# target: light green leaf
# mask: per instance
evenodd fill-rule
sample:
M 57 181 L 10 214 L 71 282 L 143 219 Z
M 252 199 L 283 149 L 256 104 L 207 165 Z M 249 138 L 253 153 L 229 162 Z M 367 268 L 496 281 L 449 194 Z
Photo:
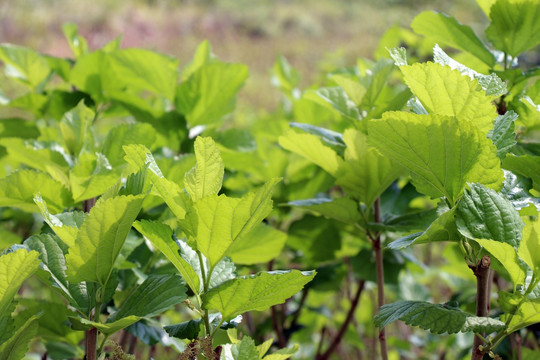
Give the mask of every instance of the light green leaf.
M 219 196 L 215 195 L 207 196 L 194 203 L 193 210 L 189 211 L 185 221 L 181 221 L 185 231 L 196 240 L 198 250 L 205 255 L 209 262 L 211 267 L 215 266 L 226 254 L 233 243 L 244 236 L 263 220 L 272 211 L 272 203 L 271 196 L 273 188 L 281 179 L 272 179 L 256 191 L 244 195 L 241 199 L 229 198 L 223 195 Z
M 494 46 L 505 53 L 514 57 L 534 47 L 540 43 L 540 23 L 537 18 L 540 18 L 540 2 L 531 0 L 497 0 L 491 7 L 489 15 L 491 22 L 485 33 L 488 38 Z
M 259 360 L 259 354 L 253 339 L 247 336 L 241 339 L 235 343 L 231 344 L 226 344 L 222 347 L 221 360 Z
M 417 33 L 433 38 L 436 42 L 470 53 L 491 67 L 495 64 L 495 58 L 476 35 L 472 29 L 468 26 L 460 24 L 455 18 L 446 15 L 442 13 L 438 13 L 429 11 L 425 11 L 415 17 L 411 25 L 412 29 Z
M 406 48 L 401 47 L 397 47 L 389 49 L 388 50 L 389 54 L 394 61 L 395 66 L 406 66 L 408 65 Z
M 23 241 L 22 240 L 21 236 L 18 235 L 7 229 L 0 229 L 0 250 L 4 250 L 2 249 L 8 248 L 15 244 L 19 244 Z
M 493 129 L 488 132 L 488 138 L 491 139 L 497 148 L 497 155 L 500 159 L 504 159 L 506 155 L 510 150 L 516 143 L 516 134 L 514 131 L 514 123 L 518 116 L 516 113 L 510 110 L 503 115 L 497 116 Z
M 522 239 L 518 252 L 519 257 L 527 264 L 536 276 L 540 276 L 540 221 L 538 218 L 534 221 L 529 218 L 524 218 L 525 226 L 523 230 Z
M 407 324 L 413 326 L 417 326 L 432 333 L 437 334 L 447 333 L 451 334 L 460 332 L 473 331 L 483 333 L 490 329 L 499 330 L 504 328 L 504 323 L 494 319 L 473 316 L 456 307 L 451 306 L 444 304 L 434 304 L 422 301 L 400 301 L 389 304 L 383 305 L 378 314 L 374 317 L 375 325 L 381 328 L 397 320 L 403 321 Z
M 93 327 L 97 328 L 100 332 L 106 335 L 110 335 L 131 325 L 136 322 L 142 318 L 132 315 L 128 316 L 120 319 L 110 323 L 101 323 L 88 320 L 84 318 L 72 317 L 69 318 L 73 325 L 81 329 L 85 328 L 89 329 Z
M 362 82 L 367 86 L 367 90 L 362 100 L 362 108 L 370 110 L 376 105 L 379 98 L 383 91 L 388 85 L 387 81 L 394 68 L 394 61 L 384 58 L 377 61 L 373 67 L 367 72 L 367 76 L 362 79 Z
M 283 136 L 279 136 L 279 143 L 282 147 L 307 159 L 314 163 L 335 177 L 338 173 L 338 171 L 343 162 L 343 161 L 334 150 L 322 143 L 319 137 L 309 134 L 300 134 L 291 130 Z
M 363 132 L 352 129 L 347 129 L 342 137 L 346 145 L 344 157 L 345 161 L 341 163 L 336 176 L 336 184 L 342 186 L 344 190 L 354 198 L 358 199 L 369 207 L 396 178 L 406 170 L 389 158 L 380 154 L 376 148 L 368 144 L 368 137 Z
M 17 330 L 9 340 L 0 345 L 0 359 L 7 360 L 19 360 L 23 358 L 27 352 L 29 348 L 30 341 L 37 335 L 39 326 L 38 323 L 39 316 L 37 315 L 31 317 L 23 324 L 17 328 Z
M 125 160 L 134 167 L 136 171 L 140 171 L 146 167 L 148 168 L 148 177 L 153 185 L 152 193 L 162 198 L 176 217 L 179 219 L 184 219 L 189 200 L 187 196 L 177 184 L 166 179 L 163 175 L 151 153 L 144 145 L 132 144 L 123 147 L 125 154 L 126 152 Z
M 224 174 L 224 164 L 221 158 L 219 150 L 214 141 L 210 138 L 197 137 L 194 144 L 196 159 L 196 165 L 189 172 L 185 174 L 184 183 L 186 190 L 190 195 L 192 200 L 196 201 L 209 195 L 217 194 L 221 188 Z
M 182 81 L 186 81 L 190 76 L 202 66 L 206 64 L 214 61 L 218 61 L 212 52 L 211 46 L 208 40 L 204 40 L 204 41 L 200 43 L 194 53 L 192 61 L 186 65 L 182 71 Z
M 291 358 L 299 349 L 299 345 L 295 343 L 292 347 L 284 348 L 278 350 L 271 354 L 267 355 L 263 357 L 263 360 L 285 360 Z
M 301 272 L 297 270 L 285 271 L 263 272 L 257 274 L 240 277 L 226 282 L 210 291 L 203 296 L 203 307 L 210 310 L 213 309 L 220 311 L 224 319 L 230 319 L 245 312 L 254 310 L 261 311 L 265 310 L 274 305 L 282 303 L 287 299 L 302 289 L 317 273 L 313 271 L 307 272 Z
M 316 136 L 320 136 L 322 140 L 331 145 L 345 147 L 345 143 L 343 141 L 343 137 L 340 133 L 327 129 L 308 124 L 302 123 L 293 122 L 289 123 L 291 127 L 299 128 L 308 133 Z
M 76 59 L 83 55 L 87 54 L 89 52 L 89 48 L 86 39 L 82 36 L 78 34 L 78 28 L 76 24 L 71 23 L 67 23 L 62 26 L 62 30 L 69 44 L 72 51 Z
M 18 46 L 10 44 L 2 44 L 0 47 L 0 60 L 4 63 L 6 76 L 14 78 L 30 86 L 35 89 L 47 79 L 51 70 L 47 61 L 43 56 L 28 48 Z
M 115 261 L 120 252 L 129 231 L 141 208 L 144 196 L 120 196 L 105 200 L 99 199 L 86 217 L 79 231 L 75 245 L 69 249 L 69 253 L 66 255 L 67 275 L 69 280 L 73 282 L 90 281 L 99 282 L 102 286 L 106 285 L 112 272 Z
M 193 267 L 183 258 L 179 252 L 180 248 L 179 247 L 172 237 L 173 233 L 170 227 L 164 224 L 145 220 L 134 222 L 133 226 L 158 249 L 162 252 L 169 261 L 174 265 L 193 292 L 198 294 L 200 290 L 200 280 Z
M 490 13 L 491 6 L 495 3 L 496 0 L 476 0 L 477 3 L 480 7 L 487 17 L 489 17 Z
M 540 199 L 531 195 L 529 191 L 532 187 L 532 183 L 529 179 L 506 170 L 504 170 L 505 178 L 505 183 L 500 193 L 507 198 L 513 205 L 516 210 L 521 210 L 533 204 L 537 211 L 540 211 Z
M 354 102 L 356 106 L 360 105 L 364 96 L 366 93 L 366 88 L 361 85 L 359 81 L 354 79 L 355 78 L 350 78 L 340 74 L 331 76 L 331 79 L 339 86 L 343 89 L 350 99 Z
M 533 183 L 533 186 L 536 191 L 540 191 L 540 156 L 526 155 L 516 156 L 512 154 L 508 154 L 503 162 L 503 168 L 511 171 L 516 174 L 532 179 Z
M 228 255 L 234 263 L 245 265 L 259 264 L 266 263 L 278 256 L 283 248 L 287 239 L 287 234 L 262 223 L 252 228 L 254 229 L 242 237 L 236 240 L 228 251 Z
M 103 145 L 102 152 L 107 158 L 112 166 L 124 165 L 124 152 L 123 147 L 132 144 L 137 144 L 149 147 L 153 145 L 156 139 L 156 130 L 151 125 L 144 123 L 138 123 L 134 124 L 124 124 L 114 127 L 108 134 Z
M 413 65 L 400 67 L 407 85 L 418 98 L 428 113 L 441 115 L 454 116 L 461 120 L 466 120 L 472 123 L 485 133 L 493 127 L 493 122 L 497 114 L 495 107 L 491 102 L 493 97 L 487 96 L 478 82 L 447 66 L 428 62 L 423 64 L 418 63 Z
M 34 196 L 34 202 L 38 207 L 45 221 L 62 241 L 69 247 L 74 246 L 79 229 L 83 222 L 85 217 L 85 213 L 78 211 L 60 213 L 56 215 L 50 215 L 47 204 L 39 193 Z
M 272 70 L 272 85 L 278 87 L 282 92 L 288 96 L 292 97 L 294 96 L 294 92 L 298 85 L 300 78 L 298 71 L 292 67 L 285 57 L 281 55 L 279 55 L 273 65 Z
M 456 222 L 459 232 L 464 236 L 473 239 L 488 239 L 508 244 L 517 250 L 519 247 L 523 225 L 519 214 L 510 201 L 505 198 L 493 190 L 486 187 L 480 184 L 469 184 L 469 188 L 461 199 L 457 207 L 456 216 Z
M 101 153 L 92 153 L 82 152 L 78 158 L 76 163 L 69 173 L 74 202 L 78 202 L 102 195 L 105 191 L 115 184 L 118 180 L 119 175 L 117 171 L 114 171 L 106 156 Z
M 8 175 L 5 179 L 0 179 L 0 206 L 7 206 L 19 208 L 28 212 L 37 212 L 38 208 L 33 200 L 34 194 L 40 191 L 42 197 L 46 200 L 50 208 L 55 212 L 60 212 L 72 203 L 69 191 L 59 182 L 53 179 L 49 175 L 33 170 L 18 170 Z
M 64 186 L 69 187 L 69 179 L 67 174 L 71 160 L 68 155 L 62 147 L 55 143 L 42 142 L 31 140 L 26 140 L 18 138 L 4 138 L 0 140 L 0 145 L 6 147 L 8 153 L 13 160 L 19 161 L 35 169 L 40 170 L 51 175 L 52 178 L 62 183 Z
M 0 317 L 4 316 L 6 311 L 10 306 L 13 299 L 23 282 L 29 277 L 38 269 L 40 262 L 38 258 L 39 254 L 33 250 L 29 252 L 25 249 L 18 249 L 16 251 L 0 256 Z
M 173 275 L 150 275 L 144 282 L 135 289 L 123 303 L 116 313 L 115 312 L 107 322 L 133 315 L 139 317 L 154 317 L 180 303 L 186 299 L 186 289 L 180 277 Z
M 516 286 L 525 284 L 526 270 L 522 268 L 517 252 L 511 245 L 507 243 L 484 239 L 472 239 L 484 248 L 500 262 L 510 277 L 515 288 Z
M 306 92 L 304 96 L 305 98 L 313 101 L 327 108 L 335 110 L 346 118 L 354 122 L 356 122 L 361 119 L 360 113 L 355 103 L 347 94 L 343 88 L 339 87 L 327 87 L 325 88 L 321 88 L 317 90 L 311 90 Z
M 514 315 L 508 325 L 507 333 L 511 333 L 520 329 L 540 322 L 540 299 L 536 299 L 532 300 L 526 300 L 519 305 Z
M 209 284 L 208 289 L 211 289 L 218 286 L 223 283 L 227 281 L 236 277 L 236 266 L 229 258 L 225 257 L 214 267 L 211 275 Z M 205 263 L 205 267 L 208 268 L 208 261 L 204 258 Z
M 359 215 L 358 202 L 355 201 L 349 198 L 344 197 L 342 198 L 336 198 L 332 199 L 328 198 L 318 198 L 303 200 L 297 200 L 289 202 L 288 205 L 306 209 L 322 215 L 328 218 L 333 219 L 347 223 L 352 224 L 356 223 L 359 219 Z
M 496 74 L 485 75 L 477 72 L 456 61 L 449 56 L 436 44 L 433 50 L 434 61 L 442 65 L 448 65 L 450 68 L 458 70 L 461 74 L 465 75 L 472 79 L 477 79 L 479 83 L 485 91 L 487 95 L 498 97 L 507 93 L 507 88 L 506 83 L 501 80 Z
M 503 173 L 500 168 L 500 162 L 496 155 L 496 149 L 492 142 L 470 122 L 456 118 L 434 115 L 419 115 L 402 112 L 386 112 L 381 120 L 370 121 L 368 125 L 370 142 L 374 145 L 386 156 L 393 159 L 410 170 L 413 174 L 413 181 L 418 191 L 433 197 L 445 196 L 452 205 L 460 197 L 467 182 L 479 182 L 491 187 L 499 187 L 503 179 Z
M 90 109 L 84 105 L 84 101 L 81 101 L 75 108 L 67 112 L 63 115 L 59 125 L 60 125 L 61 134 L 66 147 L 70 152 L 72 154 L 78 155 L 82 148 L 86 147 L 90 150 L 92 150 L 93 146 L 94 137 L 91 126 L 94 119 L 95 113 Z
M 175 104 L 178 110 L 184 114 L 190 126 L 211 124 L 218 121 L 233 110 L 234 101 L 237 93 L 243 85 L 248 76 L 248 70 L 246 66 L 242 64 L 228 64 L 220 62 L 213 62 L 203 65 L 190 76 L 187 80 L 180 84 L 177 88 Z

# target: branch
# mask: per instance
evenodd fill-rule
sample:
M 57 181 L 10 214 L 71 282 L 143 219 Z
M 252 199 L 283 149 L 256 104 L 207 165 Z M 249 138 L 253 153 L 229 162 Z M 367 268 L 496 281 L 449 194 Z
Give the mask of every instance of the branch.
M 490 269 L 490 256 L 484 255 L 477 266 L 470 267 L 477 279 L 477 292 L 476 315 L 482 317 L 487 317 L 489 313 L 490 294 L 489 291 Z M 474 340 L 471 360 L 482 360 L 485 352 L 480 347 L 485 345 L 481 337 L 475 335 Z

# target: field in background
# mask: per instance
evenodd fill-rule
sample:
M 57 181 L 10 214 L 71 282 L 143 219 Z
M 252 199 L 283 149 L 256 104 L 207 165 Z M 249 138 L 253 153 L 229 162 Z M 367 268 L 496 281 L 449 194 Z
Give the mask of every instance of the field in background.
M 123 36 L 123 47 L 141 47 L 166 53 L 179 58 L 181 66 L 189 61 L 197 45 L 205 39 L 209 40 L 217 56 L 225 61 L 245 63 L 250 68 L 250 77 L 239 99 L 239 109 L 275 109 L 280 95 L 269 86 L 269 72 L 277 55 L 282 54 L 299 70 L 304 84 L 313 84 L 322 73 L 338 66 L 353 65 L 358 57 L 370 57 L 383 33 L 393 25 L 408 26 L 415 15 L 424 10 L 435 10 L 453 14 L 459 21 L 484 29 L 486 18 L 472 0 L 441 1 L 399 0 L 196 0 L 126 0 L 122 1 L 106 0 L 78 1 L 70 0 L 0 0 L 0 41 L 31 47 L 44 53 L 60 56 L 72 56 L 62 33 L 61 24 L 71 21 L 79 26 L 79 30 L 88 40 L 91 48 L 98 48 L 119 35 Z

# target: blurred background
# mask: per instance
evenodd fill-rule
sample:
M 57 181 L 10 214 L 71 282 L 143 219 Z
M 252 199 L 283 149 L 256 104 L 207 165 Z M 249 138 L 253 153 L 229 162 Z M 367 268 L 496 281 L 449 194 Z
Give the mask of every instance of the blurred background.
M 238 109 L 255 109 L 271 111 L 278 106 L 281 94 L 270 86 L 270 71 L 277 55 L 282 54 L 300 72 L 301 87 L 316 83 L 318 76 L 337 67 L 354 65 L 358 57 L 372 57 L 381 36 L 393 26 L 409 26 L 414 16 L 425 10 L 434 10 L 452 14 L 461 22 L 469 25 L 479 32 L 486 27 L 487 19 L 473 0 L 213 0 L 97 0 L 87 1 L 65 0 L 0 0 L 0 41 L 29 47 L 50 55 L 72 57 L 71 52 L 62 32 L 62 24 L 69 22 L 77 24 L 80 33 L 87 38 L 91 49 L 97 49 L 117 37 L 122 36 L 122 47 L 142 47 L 177 57 L 182 67 L 190 60 L 198 44 L 205 39 L 209 40 L 216 55 L 224 61 L 244 63 L 249 66 L 250 76 L 239 98 Z

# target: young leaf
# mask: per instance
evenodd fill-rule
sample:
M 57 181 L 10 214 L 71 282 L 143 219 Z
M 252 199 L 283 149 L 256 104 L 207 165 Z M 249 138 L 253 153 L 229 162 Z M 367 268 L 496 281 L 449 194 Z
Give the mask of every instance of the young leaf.
M 221 358 L 224 360 L 259 360 L 259 353 L 255 345 L 254 340 L 247 336 L 237 342 L 232 344 L 225 344 L 222 348 L 222 353 Z
M 368 208 L 396 178 L 406 170 L 389 158 L 381 155 L 379 151 L 368 143 L 368 137 L 363 132 L 352 129 L 347 129 L 343 136 L 343 140 L 346 144 L 344 159 L 345 161 L 341 163 L 336 176 L 336 184 L 342 186 L 353 198 L 361 200 Z
M 507 154 L 510 150 L 516 143 L 516 135 L 514 131 L 514 123 L 518 116 L 516 113 L 510 110 L 503 115 L 497 116 L 493 129 L 488 132 L 488 138 L 491 139 L 497 148 L 497 155 L 501 160 L 505 158 Z
M 508 154 L 503 163 L 503 168 L 511 171 L 516 174 L 526 177 L 531 178 L 533 182 L 533 186 L 535 190 L 540 191 L 540 156 L 526 155 L 516 156 L 512 154 Z
M 324 106 L 327 108 L 335 110 L 349 120 L 355 122 L 361 119 L 360 113 L 355 103 L 347 94 L 343 88 L 339 87 L 327 87 L 316 90 L 311 90 L 305 93 L 305 98 L 312 100 L 319 104 Z
M 515 248 L 507 243 L 484 239 L 473 239 L 476 242 L 484 248 L 499 261 L 507 272 L 515 288 L 519 285 L 525 285 L 526 271 L 522 266 Z
M 462 235 L 472 239 L 489 239 L 508 244 L 517 250 L 521 239 L 521 234 L 523 226 L 519 213 L 514 208 L 511 202 L 493 190 L 487 188 L 481 184 L 469 184 L 469 189 L 465 191 L 464 195 L 457 206 L 456 217 L 456 223 L 459 231 Z
M 366 88 L 357 80 L 353 78 L 350 78 L 346 76 L 338 74 L 330 77 L 339 86 L 340 86 L 354 103 L 356 106 L 360 106 L 362 99 L 366 93 Z
M 91 281 L 98 282 L 103 286 L 108 282 L 116 259 L 120 252 L 129 231 L 140 210 L 144 196 L 120 196 L 105 200 L 99 199 L 86 217 L 82 226 L 79 231 L 75 245 L 69 249 L 69 253 L 66 255 L 67 275 L 71 282 Z
M 107 158 L 102 153 L 89 153 L 83 152 L 79 156 L 75 165 L 69 172 L 71 187 L 74 201 L 78 202 L 102 195 L 108 189 L 118 181 L 118 172 L 114 171 Z
M 273 227 L 261 223 L 243 237 L 236 240 L 228 251 L 228 255 L 234 263 L 238 264 L 247 265 L 259 264 L 266 263 L 278 256 L 283 248 L 287 239 L 287 234 L 278 230 Z
M 411 25 L 412 29 L 417 33 L 430 37 L 442 44 L 453 47 L 472 54 L 483 62 L 492 67 L 495 63 L 495 58 L 476 35 L 472 29 L 468 26 L 461 24 L 455 19 L 444 14 L 429 11 L 425 11 L 415 17 Z
M 230 280 L 211 290 L 203 296 L 203 307 L 210 310 L 213 309 L 220 311 L 224 319 L 230 319 L 245 312 L 255 310 L 260 311 L 265 310 L 274 305 L 282 303 L 287 299 L 302 289 L 316 275 L 316 271 L 305 272 L 301 272 L 297 270 L 285 271 L 263 272 L 253 275 L 244 276 Z
M 282 147 L 307 159 L 319 166 L 333 176 L 337 176 L 338 170 L 343 162 L 343 161 L 333 149 L 323 144 L 317 136 L 309 134 L 303 134 L 297 133 L 291 130 L 284 135 L 279 137 L 279 143 Z
M 30 341 L 38 334 L 38 322 L 39 316 L 36 315 L 29 318 L 25 323 L 18 327 L 16 333 L 6 342 L 0 345 L 0 359 L 7 360 L 19 360 L 24 357 L 28 350 Z
M 1 256 L 0 257 L 0 317 L 6 315 L 6 311 L 10 306 L 13 299 L 23 282 L 29 277 L 38 269 L 40 262 L 38 258 L 39 254 L 33 250 L 29 252 L 25 249 L 19 249 Z
M 198 125 L 204 125 L 211 124 L 219 120 L 225 115 L 232 111 L 232 105 L 237 93 L 243 85 L 248 76 L 248 70 L 246 66 L 241 64 L 228 64 L 220 62 L 214 62 L 203 65 L 198 69 L 185 81 L 177 87 L 175 104 L 178 110 L 185 115 L 186 119 L 191 127 Z
M 124 302 L 117 312 L 113 314 L 109 320 L 112 321 L 133 315 L 139 317 L 154 317 L 169 309 L 185 300 L 187 297 L 185 293 L 186 289 L 180 277 L 173 275 L 150 275 L 143 283 L 136 288 Z
M 292 122 L 288 124 L 292 127 L 301 129 L 306 132 L 315 136 L 319 136 L 326 142 L 331 145 L 343 147 L 347 146 L 343 141 L 343 137 L 340 133 L 327 129 L 308 124 L 302 123 Z
M 124 152 L 123 147 L 132 144 L 137 144 L 149 147 L 153 145 L 156 139 L 156 130 L 150 125 L 146 123 L 137 123 L 135 124 L 124 124 L 114 127 L 108 134 L 103 144 L 102 151 L 113 167 L 125 164 L 124 163 Z
M 113 322 L 101 323 L 88 320 L 84 318 L 74 317 L 70 317 L 69 319 L 72 324 L 72 327 L 82 330 L 87 330 L 93 327 L 97 328 L 101 332 L 106 335 L 110 335 L 131 325 L 136 322 L 142 318 L 132 315 L 122 318 Z
M 535 222 L 526 218 L 525 221 L 525 226 L 523 230 L 522 239 L 518 252 L 519 256 L 530 268 L 536 276 L 540 276 L 540 220 L 537 218 Z
M 487 329 L 494 330 L 498 330 L 503 329 L 505 325 L 503 322 L 481 317 L 475 317 L 467 313 L 456 307 L 419 301 L 400 301 L 394 303 L 383 305 L 378 313 L 375 317 L 375 325 L 381 328 L 397 320 L 403 320 L 407 325 L 416 326 L 436 334 L 448 333 L 451 334 L 459 332 L 472 331 L 476 331 L 480 333 L 486 332 Z
M 337 198 L 333 199 L 327 198 L 318 198 L 302 200 L 297 200 L 286 203 L 289 205 L 309 210 L 322 215 L 328 218 L 337 220 L 345 223 L 354 224 L 359 220 L 360 215 L 357 202 L 349 198 L 344 197 L 342 198 Z
M 90 109 L 84 105 L 84 101 L 81 101 L 77 106 L 63 115 L 59 124 L 63 140 L 67 149 L 68 149 L 71 154 L 78 155 L 83 147 L 88 147 L 88 150 L 92 150 L 94 138 L 91 125 L 94 119 L 95 113 Z
M 494 187 L 498 187 L 502 181 L 502 174 L 494 145 L 473 125 L 468 121 L 445 116 L 433 115 L 419 115 L 402 112 L 386 112 L 382 119 L 368 122 L 369 140 L 385 155 L 394 159 L 413 173 L 413 182 L 419 192 L 435 197 L 445 196 L 452 204 L 460 197 L 467 182 L 478 182 Z
M 491 102 L 492 97 L 487 96 L 477 81 L 463 75 L 458 71 L 442 65 L 428 62 L 429 63 L 418 63 L 413 65 L 400 67 L 407 85 L 418 98 L 428 113 L 441 115 L 454 116 L 461 120 L 466 120 L 477 126 L 484 134 L 493 127 L 493 121 L 497 115 L 495 107 Z
M 184 185 L 192 200 L 196 201 L 209 195 L 217 194 L 221 188 L 223 179 L 224 169 L 224 165 L 217 147 L 214 141 L 210 138 L 197 137 L 194 143 L 196 159 L 196 165 L 189 172 L 185 174 Z
M 204 254 L 213 268 L 226 254 L 233 243 L 244 236 L 263 220 L 272 211 L 272 203 L 271 196 L 273 188 L 281 179 L 272 179 L 256 191 L 248 193 L 240 199 L 230 198 L 223 195 L 219 196 L 213 195 L 205 197 L 194 203 L 193 210 L 188 213 L 185 221 L 180 222 L 191 237 L 196 239 L 198 250 Z
M 34 170 L 17 170 L 6 177 L 0 180 L 0 206 L 7 206 L 19 208 L 25 211 L 31 212 L 35 212 L 39 210 L 33 199 L 35 193 L 40 192 L 40 196 L 45 199 L 52 212 L 60 212 L 72 203 L 70 192 L 65 188 L 63 184 L 55 180 L 48 175 Z
M 517 211 L 527 207 L 531 204 L 535 206 L 537 211 L 540 211 L 540 199 L 530 194 L 529 189 L 532 188 L 532 182 L 527 178 L 515 174 L 509 171 L 504 170 L 505 178 L 505 182 L 501 190 L 501 194 L 505 196 L 512 204 Z
M 45 221 L 62 241 L 69 247 L 74 245 L 80 226 L 82 226 L 85 217 L 85 213 L 80 211 L 68 212 L 60 213 L 56 215 L 50 215 L 47 204 L 43 199 L 40 193 L 34 195 L 34 202 L 38 207 Z
M 539 298 L 531 300 L 526 300 L 519 305 L 514 315 L 510 321 L 508 325 L 507 333 L 511 333 L 520 329 L 540 322 L 540 300 Z
M 172 237 L 173 233 L 170 227 L 164 224 L 145 220 L 134 222 L 133 226 L 158 249 L 162 252 L 169 261 L 174 265 L 193 292 L 198 294 L 200 290 L 200 280 L 194 269 L 179 253 L 180 249 Z
M 515 57 L 528 50 L 531 49 L 540 43 L 540 24 L 537 19 L 540 18 L 540 5 L 537 1 L 519 0 L 498 0 L 491 6 L 489 16 L 491 20 L 489 27 L 485 31 L 487 37 L 495 47 L 507 54 Z
M 89 52 L 89 48 L 86 39 L 82 36 L 78 34 L 78 28 L 76 24 L 71 23 L 67 23 L 62 26 L 62 30 L 69 44 L 72 51 L 76 59 L 83 55 L 87 54 Z

